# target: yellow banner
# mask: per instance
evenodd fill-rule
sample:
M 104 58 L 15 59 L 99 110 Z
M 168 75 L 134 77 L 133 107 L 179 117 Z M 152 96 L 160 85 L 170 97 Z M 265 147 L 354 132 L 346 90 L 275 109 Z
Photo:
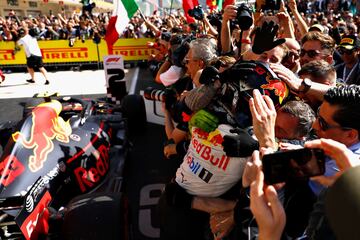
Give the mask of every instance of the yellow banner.
M 153 39 L 145 38 L 140 38 L 138 39 L 119 39 L 114 45 L 112 49 L 112 53 L 111 54 L 111 50 L 109 54 L 119 55 L 123 56 L 125 61 L 134 60 L 147 60 L 150 55 L 155 53 L 155 50 L 147 47 L 147 42 L 152 41 L 153 41 Z
M 112 53 L 108 53 L 106 42 L 103 39 L 98 46 L 91 40 L 86 40 L 84 43 L 79 40 L 75 41 L 74 47 L 69 47 L 69 40 L 63 40 L 38 41 L 42 54 L 44 63 L 61 63 L 84 62 L 92 62 L 103 61 L 103 56 L 110 54 L 118 54 L 123 55 L 125 61 L 136 60 L 147 60 L 151 53 L 152 55 L 156 51 L 147 47 L 146 43 L 154 39 L 142 39 L 119 39 L 112 48 Z M 15 46 L 14 42 L 8 42 L 0 41 L 0 65 L 22 65 L 26 64 L 26 58 L 24 50 L 22 46 L 19 51 L 15 53 L 14 50 Z

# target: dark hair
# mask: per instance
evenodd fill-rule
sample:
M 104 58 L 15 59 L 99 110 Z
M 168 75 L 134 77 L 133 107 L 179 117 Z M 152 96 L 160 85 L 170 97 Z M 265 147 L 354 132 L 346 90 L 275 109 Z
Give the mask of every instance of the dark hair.
M 316 31 L 310 31 L 304 35 L 301 41 L 301 43 L 303 46 L 305 42 L 310 41 L 319 41 L 322 49 L 326 49 L 330 51 L 328 52 L 333 55 L 335 48 L 335 42 L 333 38 L 326 34 L 321 33 Z
M 328 79 L 329 74 L 335 74 L 336 70 L 335 69 L 332 65 L 327 62 L 323 60 L 315 60 L 309 62 L 304 65 L 298 73 L 299 76 L 306 75 L 310 75 L 313 81 L 319 82 L 320 83 L 324 83 L 324 80 Z M 333 82 L 329 84 L 334 84 L 334 82 Z
M 339 123 L 343 127 L 355 128 L 358 132 L 360 138 L 360 110 L 359 112 L 360 106 L 360 86 L 356 85 L 342 85 L 329 89 L 324 96 L 325 101 L 332 105 L 338 106 L 338 110 L 333 114 L 333 118 L 335 122 Z
M 298 137 L 308 136 L 312 128 L 312 125 L 315 120 L 315 114 L 314 112 L 308 104 L 302 101 L 298 101 L 294 100 L 295 101 L 290 101 L 283 105 L 279 110 L 279 111 L 290 114 L 294 116 L 298 119 L 298 125 L 296 128 L 296 132 Z

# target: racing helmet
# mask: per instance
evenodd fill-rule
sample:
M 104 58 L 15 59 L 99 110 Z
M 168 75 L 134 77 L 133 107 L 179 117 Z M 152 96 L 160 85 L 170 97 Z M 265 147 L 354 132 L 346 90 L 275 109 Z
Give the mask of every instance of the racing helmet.
M 239 92 L 242 97 L 247 100 L 252 96 L 252 90 L 257 89 L 264 95 L 269 96 L 272 100 L 276 108 L 278 108 L 285 102 L 289 95 L 289 89 L 285 82 L 282 81 L 272 70 L 267 63 L 258 61 L 239 61 L 230 68 L 225 71 L 221 75 L 222 82 L 228 83 L 234 86 Z
M 289 88 L 272 70 L 267 63 L 258 61 L 238 61 L 231 67 L 220 74 L 221 82 L 225 83 L 227 90 L 222 93 L 222 98 L 227 106 L 232 109 L 237 117 L 237 121 L 241 127 L 247 127 L 252 125 L 251 113 L 249 107 L 249 101 L 253 94 L 253 89 L 258 89 L 262 94 L 270 97 L 273 102 L 276 109 L 280 108 L 285 103 L 289 96 Z

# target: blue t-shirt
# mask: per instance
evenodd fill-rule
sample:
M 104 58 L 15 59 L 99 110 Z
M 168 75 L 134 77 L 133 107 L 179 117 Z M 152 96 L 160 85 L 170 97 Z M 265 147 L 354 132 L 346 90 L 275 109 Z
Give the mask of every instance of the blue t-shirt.
M 331 159 L 327 157 L 325 161 L 325 171 L 324 176 L 331 176 L 335 175 L 335 173 L 339 172 L 339 168 L 338 167 L 336 164 L 335 160 Z M 309 183 L 309 185 L 313 192 L 318 196 L 320 193 L 320 192 L 326 187 L 314 181 L 310 180 Z M 349 147 L 350 150 L 354 153 L 358 155 L 360 155 L 360 142 L 357 143 Z

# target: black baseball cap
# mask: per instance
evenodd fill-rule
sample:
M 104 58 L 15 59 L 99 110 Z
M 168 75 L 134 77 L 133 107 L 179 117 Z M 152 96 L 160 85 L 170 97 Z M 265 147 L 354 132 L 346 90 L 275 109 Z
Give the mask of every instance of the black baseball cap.
M 343 36 L 339 45 L 340 48 L 344 48 L 348 50 L 359 49 L 360 47 L 360 40 L 357 36 L 353 35 L 346 35 L 348 36 Z

